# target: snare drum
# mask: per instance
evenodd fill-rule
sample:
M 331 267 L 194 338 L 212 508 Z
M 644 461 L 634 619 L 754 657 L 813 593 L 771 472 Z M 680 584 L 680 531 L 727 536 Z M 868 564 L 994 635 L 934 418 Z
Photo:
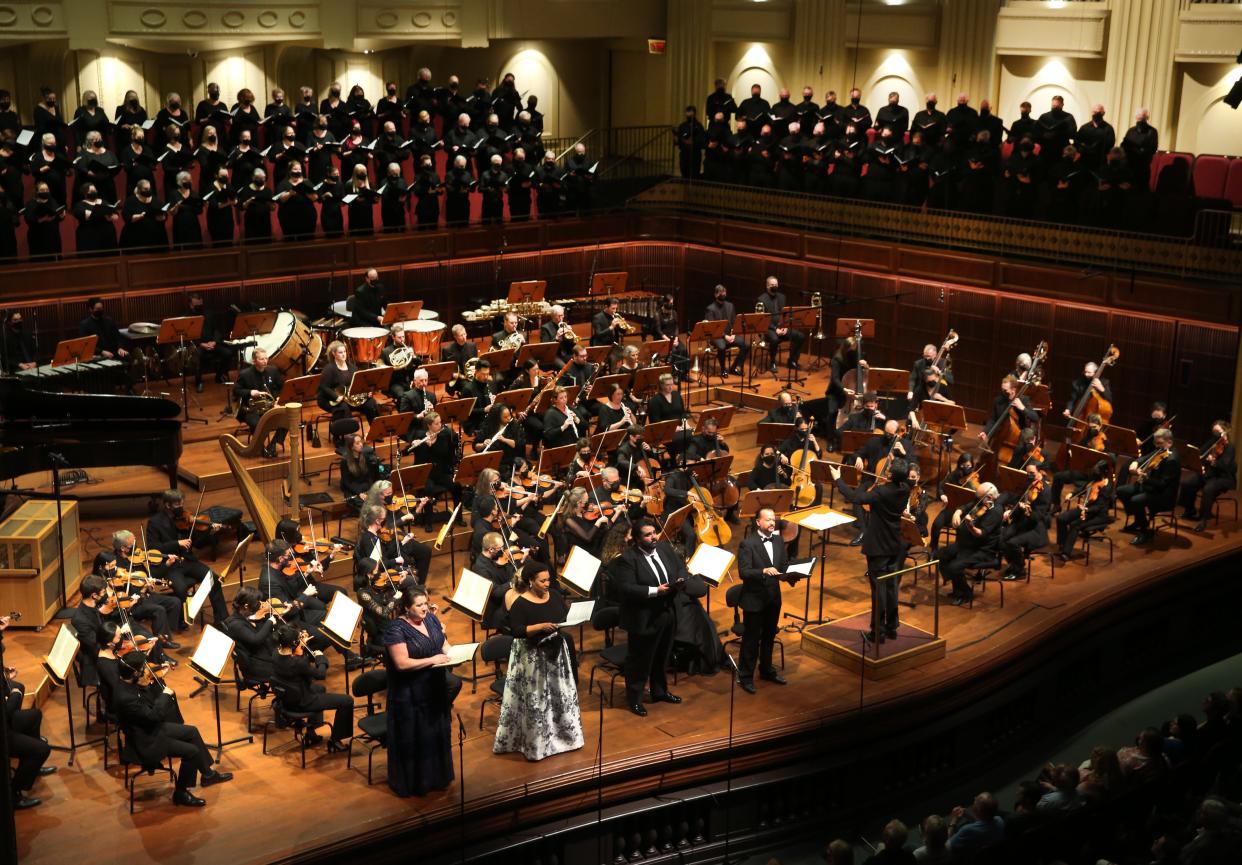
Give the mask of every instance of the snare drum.
M 376 363 L 381 357 L 382 350 L 388 336 L 388 329 L 376 327 L 351 327 L 343 330 L 342 335 L 349 347 L 350 353 L 355 363 Z
M 404 326 L 408 342 L 416 354 L 438 360 L 440 356 L 439 347 L 446 327 L 445 323 L 431 320 L 415 320 L 405 322 Z
M 267 351 L 270 363 L 285 375 L 302 374 L 303 370 L 310 370 L 317 362 L 323 350 L 323 343 L 319 334 L 291 312 L 283 311 L 278 313 L 272 332 L 257 336 L 257 347 Z M 252 363 L 253 348 L 247 348 L 243 356 L 246 363 Z M 304 346 L 308 353 L 303 357 Z

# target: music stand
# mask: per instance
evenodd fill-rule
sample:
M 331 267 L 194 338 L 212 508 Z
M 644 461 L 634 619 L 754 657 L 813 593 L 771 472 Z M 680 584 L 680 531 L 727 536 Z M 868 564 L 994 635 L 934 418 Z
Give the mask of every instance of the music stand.
M 627 272 L 603 272 L 594 274 L 588 290 L 588 296 L 604 295 L 608 296 L 625 292 L 628 276 Z
M 766 312 L 736 314 L 734 324 L 734 332 L 738 337 L 749 338 L 752 346 L 752 353 L 747 367 L 745 379 L 739 386 L 737 409 L 756 410 L 744 405 L 742 389 L 758 391 L 759 386 L 753 383 L 753 376 L 754 360 L 753 349 L 756 342 L 756 338 L 767 333 L 771 320 L 771 314 Z M 774 358 L 775 348 L 769 345 L 769 359 Z
M 438 385 L 447 384 L 458 370 L 456 362 L 451 361 L 423 365 L 419 367 L 427 373 L 428 377 L 428 389 L 433 388 Z
M 820 308 L 815 307 L 787 307 L 784 313 L 786 318 L 780 326 L 790 329 L 796 329 L 800 330 L 809 337 L 812 330 L 818 326 Z M 806 376 L 795 376 L 793 368 L 787 362 L 787 371 L 785 383 L 785 390 L 801 390 L 794 387 L 794 383 L 803 384 L 806 380 Z M 775 363 L 776 346 L 770 346 L 770 357 Z
M 481 453 L 464 455 L 455 470 L 453 482 L 464 487 L 472 487 L 477 481 L 479 476 L 483 470 L 489 468 L 498 470 L 503 456 L 500 451 L 489 451 Z
M 597 377 L 594 381 L 590 391 L 587 395 L 587 401 L 602 399 L 606 399 L 609 395 L 613 386 L 618 384 L 623 386 L 628 382 L 629 376 L 628 372 L 619 374 L 612 374 Z
M 392 367 L 380 366 L 364 370 L 356 370 L 353 376 L 347 393 L 348 397 L 360 396 L 364 394 L 368 396 L 377 391 L 382 391 L 388 388 L 394 371 Z
M 547 280 L 525 280 L 523 281 L 511 281 L 508 291 L 507 303 L 511 305 L 536 303 L 544 301 L 546 296 Z
M 840 433 L 841 455 L 854 455 L 878 434 L 882 434 L 882 426 L 878 426 L 874 431 L 842 430 Z
M 1078 445 L 1068 445 L 1068 466 L 1069 470 L 1089 475 L 1092 467 L 1101 459 L 1111 461 L 1110 455 L 1106 452 L 1092 449 Z M 1184 467 L 1191 468 L 1184 462 Z M 1196 457 L 1198 452 L 1195 450 Z
M 1026 471 L 1011 468 L 1000 464 L 995 477 L 995 484 L 999 492 L 1008 494 L 1016 498 L 1024 491 L 1031 481 L 1031 477 Z
M 739 505 L 738 517 L 752 517 L 765 508 L 771 508 L 779 515 L 789 512 L 792 508 L 793 500 L 793 490 L 788 488 L 765 490 L 751 490 L 745 493 Z
M 560 344 L 557 340 L 550 342 L 526 343 L 520 347 L 517 354 L 516 363 L 517 367 L 524 367 L 527 361 L 534 359 L 539 363 L 541 369 L 546 366 L 554 366 Z
M 256 341 L 258 336 L 270 333 L 274 328 L 278 315 L 276 311 L 266 310 L 257 312 L 242 313 L 236 316 L 230 334 L 230 341 L 240 340 L 248 337 Z
M 825 572 L 827 553 L 827 548 L 831 542 L 831 533 L 833 529 L 857 522 L 855 517 L 837 510 L 828 505 L 820 505 L 794 511 L 785 515 L 786 519 L 797 524 L 802 528 L 819 536 L 820 548 L 819 560 L 820 572 L 818 611 L 816 620 L 809 620 L 809 608 L 810 580 L 808 576 L 803 616 L 791 613 L 785 615 L 790 618 L 801 619 L 803 628 L 824 622 L 823 599 L 825 592 Z M 840 597 L 834 592 L 834 596 Z
M 496 404 L 504 403 L 510 406 L 515 413 L 526 410 L 530 403 L 534 395 L 534 389 L 529 387 L 517 388 L 504 391 L 496 395 Z
M 646 341 L 641 344 L 638 361 L 641 368 L 648 368 L 654 358 L 666 358 L 671 351 L 672 341 L 669 337 L 663 339 Z M 671 371 L 671 367 L 665 367 L 666 371 Z
M 400 467 L 391 473 L 390 478 L 394 485 L 394 490 L 421 491 L 428 482 L 433 465 L 429 463 L 423 463 L 410 466 Z
M 756 427 L 756 445 L 760 447 L 769 444 L 778 444 L 793 434 L 796 428 L 795 424 L 791 424 L 771 422 L 761 422 Z
M 644 442 L 655 448 L 670 443 L 682 422 L 676 419 L 672 419 L 645 425 L 642 434 Z
M 664 365 L 655 367 L 641 366 L 634 372 L 634 380 L 632 391 L 643 396 L 649 391 L 654 391 L 659 385 L 659 378 L 665 374 L 674 374 L 671 366 Z
M 560 477 L 576 457 L 578 449 L 576 443 L 552 448 L 545 448 L 541 451 L 537 466 L 537 475 L 542 476 Z
M 217 762 L 221 759 L 223 748 L 229 745 L 240 743 L 253 743 L 253 735 L 246 735 L 223 741 L 219 701 L 219 686 L 227 681 L 224 672 L 225 667 L 232 658 L 234 649 L 234 640 L 215 624 L 205 626 L 202 630 L 199 642 L 188 665 L 202 676 L 193 677 L 201 683 L 195 694 L 210 685 L 213 691 L 213 705 L 217 735 L 217 740 L 214 746 Z
M 590 438 L 592 454 L 611 453 L 617 449 L 624 438 L 628 433 L 627 429 L 623 428 L 594 434 Z
M 688 336 L 688 343 L 693 355 L 693 343 L 697 341 L 703 343 L 699 353 L 695 355 L 696 361 L 714 341 L 723 339 L 730 324 L 725 320 L 703 320 L 696 323 Z M 725 359 L 722 354 L 718 359 L 722 383 L 724 378 L 723 374 Z M 701 369 L 710 384 L 710 374 L 703 363 Z M 689 401 L 686 406 L 689 408 Z
M 323 374 L 317 373 L 309 375 L 285 379 L 277 401 L 281 405 L 299 405 L 299 433 L 303 438 L 303 442 L 306 443 L 306 424 L 304 414 L 305 408 L 316 406 L 317 395 Z M 306 464 L 307 446 L 300 447 L 301 476 L 303 480 L 309 480 L 310 476 Z M 318 447 L 318 435 L 313 435 L 311 445 Z
M 418 319 L 424 304 L 421 300 L 395 302 L 388 304 L 381 320 L 381 325 L 388 326 L 397 322 L 413 321 Z
M 413 411 L 395 414 L 377 416 L 369 426 L 364 440 L 376 447 L 385 439 L 392 437 L 390 443 L 390 462 L 395 461 L 396 438 L 404 436 L 408 432 L 414 417 Z
M 707 408 L 700 412 L 698 416 L 694 434 L 701 434 L 706 420 L 713 419 L 717 421 L 719 430 L 725 430 L 730 427 L 736 411 L 736 407 L 732 405 L 724 405 Z
M 860 328 L 862 338 L 866 339 L 875 338 L 875 320 L 866 318 L 842 317 L 835 320 L 834 336 L 841 338 L 854 337 L 856 328 Z
M 1049 386 L 1043 383 L 1029 384 L 1023 401 L 1033 409 L 1040 412 L 1045 413 L 1050 411 L 1052 407 L 1051 392 Z
M 82 391 L 81 376 L 81 364 L 84 360 L 89 360 L 95 356 L 98 336 L 89 336 L 63 340 L 58 343 L 51 363 L 52 367 L 75 364 L 74 372 L 78 391 Z
M 908 386 L 909 370 L 905 370 L 893 368 L 882 368 L 869 366 L 866 373 L 867 383 L 867 390 L 874 391 L 878 394 L 904 394 Z
M 937 436 L 937 476 L 942 476 L 944 469 L 943 461 L 948 449 L 943 441 L 968 428 L 964 406 L 956 404 L 930 400 L 922 403 L 919 408 L 923 416 L 923 427 Z
M 177 345 L 177 351 L 184 361 L 188 354 L 187 343 L 192 344 L 202 336 L 205 317 L 201 315 L 194 315 L 164 319 L 161 323 L 157 338 L 157 345 Z M 193 422 L 208 423 L 207 418 L 191 417 L 188 402 L 188 375 L 183 363 L 182 376 L 182 389 L 183 395 L 182 406 L 185 413 L 184 422 Z
M 1103 428 L 1106 436 L 1106 445 L 1108 450 L 1113 453 L 1133 456 L 1137 456 L 1140 450 L 1136 432 L 1132 429 L 1106 424 Z
M 665 520 L 661 533 L 661 537 L 665 540 L 671 543 L 675 540 L 681 531 L 683 525 L 693 508 L 693 505 L 688 504 L 669 513 Z
M 605 345 L 597 346 L 587 345 L 585 348 L 590 363 L 595 364 L 605 363 L 616 346 L 612 345 Z
M 475 397 L 469 397 L 451 400 L 444 400 L 436 404 L 435 410 L 445 424 L 455 423 L 460 427 L 469 416 L 476 401 Z
M 695 463 L 690 464 L 686 468 L 696 476 L 701 486 L 710 488 L 714 482 L 721 481 L 728 477 L 735 456 L 729 453 L 725 453 L 718 457 L 707 458 Z M 718 509 L 723 510 L 720 505 L 713 505 Z
M 502 371 L 510 369 L 513 365 L 515 357 L 517 353 L 517 349 L 496 349 L 479 354 L 479 361 L 487 360 L 493 370 Z

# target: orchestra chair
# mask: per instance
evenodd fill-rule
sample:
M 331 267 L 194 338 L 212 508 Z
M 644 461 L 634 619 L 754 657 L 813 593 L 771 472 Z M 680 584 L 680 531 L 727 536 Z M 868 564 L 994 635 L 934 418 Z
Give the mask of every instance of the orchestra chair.
M 1239 513 L 1238 506 L 1238 494 L 1236 489 L 1220 494 L 1214 502 L 1211 517 L 1212 515 L 1215 525 L 1219 526 L 1220 520 L 1221 503 L 1226 503 L 1230 504 L 1233 510 L 1233 521 L 1237 522 Z
M 740 351 L 740 347 L 726 344 L 723 350 L 719 350 L 709 342 L 702 347 L 701 354 L 704 359 L 702 363 L 702 372 L 708 379 L 708 385 L 710 381 L 712 360 L 716 360 L 717 368 L 715 375 L 721 379 L 722 384 L 725 380 L 725 371 L 731 368 L 730 357 L 735 357 Z M 751 351 L 754 352 L 755 347 L 752 343 Z M 735 358 L 731 363 L 736 363 Z
M 973 610 L 973 603 L 976 594 L 981 594 L 985 593 L 989 581 L 997 584 L 999 588 L 1000 608 L 1004 608 L 1004 581 L 998 573 L 1005 567 L 1005 563 L 998 553 L 996 557 L 992 562 L 978 566 L 973 566 L 967 569 L 967 581 L 978 586 L 978 592 L 973 592 L 967 607 Z
M 386 749 L 387 728 L 386 711 L 379 711 L 374 695 L 386 691 L 388 682 L 386 669 L 381 668 L 364 672 L 352 681 L 351 693 L 354 698 L 366 698 L 365 715 L 357 720 L 355 733 L 350 738 L 347 751 L 347 768 L 352 768 L 353 744 L 357 742 L 367 749 L 367 775 L 368 787 L 373 783 L 373 762 L 374 752 L 378 749 Z
M 298 712 L 288 709 L 284 704 L 287 694 L 284 687 L 274 681 L 271 685 L 275 696 L 272 702 L 273 718 L 264 723 L 262 753 L 267 755 L 269 732 L 274 728 L 292 728 L 295 742 L 299 745 L 302 769 L 306 769 L 306 752 L 310 746 L 306 743 L 309 735 L 314 732 L 316 725 L 313 720 L 316 712 Z
M 623 643 L 619 644 L 615 641 L 615 631 L 619 627 L 620 611 L 619 606 L 601 607 L 596 606 L 591 617 L 591 624 L 594 631 L 603 632 L 605 645 L 599 650 L 598 660 L 591 668 L 588 691 L 593 690 L 594 678 L 597 670 L 602 670 L 601 679 L 605 673 L 610 676 L 609 689 L 609 705 L 612 706 L 616 679 L 623 675 L 628 652 L 627 645 Z
M 1151 520 L 1150 530 L 1154 538 L 1163 528 L 1172 528 L 1174 540 L 1179 537 L 1180 521 L 1177 515 L 1177 508 L 1176 499 L 1168 508 L 1153 512 Z
M 118 728 L 118 759 L 124 770 L 124 780 L 128 793 L 130 815 L 135 812 L 135 789 L 138 779 L 144 774 L 154 776 L 156 772 L 168 772 L 169 782 L 175 787 L 176 777 L 171 756 L 166 757 L 164 761 L 150 764 L 143 762 L 141 758 L 131 746 L 123 729 Z
M 479 650 L 482 661 L 493 665 L 494 673 L 490 687 L 492 693 L 483 700 L 480 706 L 479 730 L 484 729 L 484 715 L 488 703 L 498 706 L 502 705 L 505 688 L 506 677 L 504 669 L 507 664 L 514 638 L 508 635 L 496 634 L 486 639 Z
M 726 648 L 733 643 L 738 645 L 739 655 L 741 650 L 741 644 L 745 631 L 745 624 L 742 617 L 739 605 L 743 587 L 740 583 L 727 588 L 725 595 L 725 605 L 733 610 L 733 622 L 729 630 L 733 636 L 725 642 Z M 775 645 L 779 648 L 780 656 L 780 668 L 785 669 L 785 652 L 783 642 L 779 636 L 775 640 Z
M 270 681 L 247 675 L 238 657 L 238 653 L 235 646 L 233 655 L 234 683 L 236 687 L 236 711 L 240 712 L 240 701 L 243 692 L 248 691 L 253 692 L 248 699 L 247 712 L 247 733 L 253 732 L 253 710 L 255 701 L 275 698 Z

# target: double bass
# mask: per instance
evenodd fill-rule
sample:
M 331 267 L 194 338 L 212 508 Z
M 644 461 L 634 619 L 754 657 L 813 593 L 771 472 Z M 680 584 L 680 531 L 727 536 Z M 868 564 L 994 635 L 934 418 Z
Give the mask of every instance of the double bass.
M 987 448 L 997 456 L 998 465 L 1006 465 L 1011 459 L 1020 442 L 1021 428 L 1012 406 L 1012 402 L 1020 400 L 1027 392 L 1038 369 L 1046 358 L 1047 352 L 1047 342 L 1041 341 L 1032 354 L 1032 364 L 1030 372 L 1013 398 L 1009 407 L 986 432 Z
M 1095 386 L 1106 367 L 1115 365 L 1120 356 L 1120 351 L 1114 344 L 1110 344 L 1089 385 L 1074 407 L 1068 425 L 1072 428 L 1079 425 L 1085 425 L 1085 418 L 1091 414 L 1099 414 L 1104 425 L 1110 422 L 1113 412 L 1113 406 Z
M 867 390 L 867 376 L 868 364 L 863 360 L 862 325 L 862 320 L 856 320 L 852 337 L 857 358 L 855 369 L 844 373 L 842 379 L 842 387 L 848 391 L 853 391 L 853 398 L 844 403 L 839 410 L 836 425 L 838 429 L 843 425 L 851 413 L 861 408 L 863 395 Z M 853 382 L 849 381 L 850 371 L 854 374 Z

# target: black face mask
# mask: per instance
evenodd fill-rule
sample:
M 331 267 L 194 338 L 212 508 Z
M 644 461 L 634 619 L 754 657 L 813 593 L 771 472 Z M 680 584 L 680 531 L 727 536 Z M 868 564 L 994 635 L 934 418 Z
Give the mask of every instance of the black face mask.
M 176 101 L 169 102 L 169 109 L 174 112 L 180 108 L 180 103 Z
M 203 307 L 201 304 L 192 304 L 190 308 L 191 313 L 197 315 L 202 313 Z
M 103 310 L 91 310 L 91 317 L 95 319 L 101 319 L 103 316 Z
M 87 100 L 87 106 L 92 108 L 97 107 L 98 103 L 98 98 L 91 98 Z
M 340 90 L 335 88 L 330 91 L 330 96 L 333 98 L 340 98 Z
M 1029 110 L 1024 110 L 1020 112 L 1020 114 L 1021 118 L 1025 119 L 1029 118 L 1030 113 Z
M 935 111 L 937 104 L 935 100 L 926 102 L 926 107 L 928 111 Z
M 1103 113 L 1092 113 L 1092 119 L 1097 122 L 1102 122 L 1104 117 Z
M 137 108 L 139 105 L 139 101 L 137 98 L 133 98 L 128 101 L 128 105 L 132 108 Z
M 294 135 L 290 133 L 286 133 L 284 136 L 284 140 L 288 141 L 292 141 L 294 139 Z
M 10 109 L 11 101 L 5 100 L 0 102 L 0 111 L 7 111 Z
M 397 87 L 389 87 L 387 92 L 390 96 L 395 95 L 396 95 L 397 91 Z
M 860 104 L 860 97 L 852 97 L 851 100 L 851 104 L 856 106 Z
M 771 456 L 763 457 L 763 463 L 765 466 L 772 467 L 776 463 L 775 457 Z
M 23 322 L 20 321 L 10 322 L 10 326 L 13 331 L 20 332 L 23 328 Z
M 316 123 L 314 128 L 318 131 L 323 131 L 327 128 L 325 124 L 321 123 Z
M 980 115 L 985 117 L 990 115 L 990 108 L 980 108 Z
M 47 201 L 50 197 L 50 193 L 41 192 L 36 194 L 36 198 L 40 201 Z

